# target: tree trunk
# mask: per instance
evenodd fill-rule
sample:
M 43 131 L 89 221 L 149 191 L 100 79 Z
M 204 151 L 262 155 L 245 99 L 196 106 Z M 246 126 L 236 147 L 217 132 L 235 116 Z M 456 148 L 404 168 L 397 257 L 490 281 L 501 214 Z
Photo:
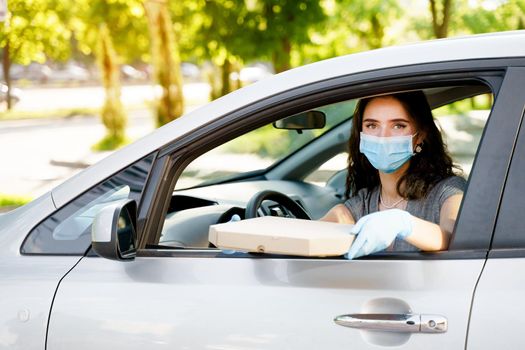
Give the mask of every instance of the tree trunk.
M 161 126 L 181 116 L 183 113 L 184 106 L 182 86 L 182 80 L 180 70 L 180 63 L 175 41 L 172 32 L 172 23 L 170 18 L 166 1 L 160 1 L 146 1 L 145 7 L 149 22 L 150 31 L 152 39 L 152 54 L 156 80 L 162 88 L 162 95 L 157 107 L 157 125 Z
M 289 39 L 286 37 L 281 39 L 281 46 L 280 50 L 274 52 L 272 60 L 276 74 L 287 70 L 291 68 L 290 60 L 291 54 L 291 44 Z
M 224 62 L 221 68 L 221 80 L 222 84 L 221 91 L 221 96 L 223 96 L 227 94 L 232 91 L 232 88 L 230 80 L 230 75 L 232 71 L 232 64 L 229 58 L 227 57 Z
M 12 108 L 11 93 L 11 88 L 10 67 L 11 65 L 9 43 L 9 38 L 6 38 L 6 44 L 3 51 L 3 63 L 2 61 L 3 68 L 3 72 L 6 85 L 7 86 L 6 101 L 7 110 L 10 110 Z
M 450 19 L 451 14 L 452 0 L 443 0 L 443 5 L 440 12 L 436 7 L 436 0 L 430 0 L 430 7 L 432 18 L 432 22 L 434 34 L 436 38 L 446 38 L 448 35 L 448 30 Z
M 99 36 L 99 48 L 97 53 L 102 75 L 102 80 L 105 90 L 106 95 L 104 105 L 101 111 L 101 118 L 103 123 L 106 128 L 106 135 L 95 147 L 95 149 L 104 150 L 110 150 L 115 149 L 125 142 L 125 133 L 127 122 L 127 118 L 121 100 L 120 77 L 116 54 L 114 50 L 112 40 L 109 32 L 105 25 L 100 29 Z
M 376 14 L 375 15 L 371 17 L 370 21 L 371 23 L 373 36 L 368 40 L 370 49 L 374 49 L 381 48 L 383 43 L 384 33 L 384 27 L 381 23 Z

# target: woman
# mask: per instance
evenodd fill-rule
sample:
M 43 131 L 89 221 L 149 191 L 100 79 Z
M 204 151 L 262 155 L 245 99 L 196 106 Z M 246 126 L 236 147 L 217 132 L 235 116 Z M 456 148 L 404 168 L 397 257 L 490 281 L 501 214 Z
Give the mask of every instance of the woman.
M 346 196 L 351 196 L 346 202 L 331 209 L 321 220 L 343 223 L 355 224 L 351 232 L 357 236 L 346 256 L 351 259 L 386 249 L 398 251 L 435 251 L 447 249 L 461 202 L 466 183 L 464 179 L 454 174 L 454 166 L 432 117 L 431 110 L 424 94 L 420 91 L 416 91 L 361 99 L 356 107 L 350 139 L 350 148 Z

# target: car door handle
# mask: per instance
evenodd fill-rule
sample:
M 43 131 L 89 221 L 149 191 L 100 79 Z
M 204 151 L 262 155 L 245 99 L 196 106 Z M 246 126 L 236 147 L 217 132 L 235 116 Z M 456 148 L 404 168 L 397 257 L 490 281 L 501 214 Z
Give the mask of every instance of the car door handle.
M 368 330 L 396 332 L 411 333 L 443 333 L 447 331 L 448 325 L 447 319 L 443 316 L 437 315 L 405 314 L 349 314 L 335 317 L 334 322 L 339 325 L 347 327 Z

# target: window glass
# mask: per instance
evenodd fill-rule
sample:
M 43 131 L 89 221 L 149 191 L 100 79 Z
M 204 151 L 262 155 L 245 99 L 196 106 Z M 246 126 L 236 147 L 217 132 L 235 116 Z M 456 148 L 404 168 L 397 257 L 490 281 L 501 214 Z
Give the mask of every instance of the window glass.
M 324 112 L 326 116 L 326 124 L 322 129 L 304 130 L 300 132 L 293 130 L 277 129 L 271 124 L 262 127 L 247 133 L 222 145 L 194 160 L 183 172 L 176 185 L 176 190 L 218 182 L 229 177 L 264 169 L 281 160 L 313 140 L 331 129 L 342 121 L 349 118 L 352 114 L 355 107 L 355 101 L 351 100 L 324 106 L 314 109 Z
M 328 181 L 338 172 L 346 169 L 348 162 L 348 152 L 343 152 L 336 155 L 325 162 L 321 166 L 311 173 L 305 178 L 305 182 L 306 182 L 320 186 L 325 186 Z
M 62 254 L 69 255 L 84 254 L 91 243 L 91 225 L 94 218 L 103 207 L 115 201 L 128 198 L 140 201 L 140 197 L 150 170 L 154 155 L 152 154 L 123 170 L 104 182 L 98 185 L 71 202 L 33 229 L 26 239 L 22 247 L 22 254 Z
M 443 138 L 454 161 L 454 163 L 461 167 L 466 178 L 470 175 L 473 163 L 481 137 L 492 107 L 492 94 L 484 94 L 451 103 L 432 111 L 439 129 L 442 131 Z

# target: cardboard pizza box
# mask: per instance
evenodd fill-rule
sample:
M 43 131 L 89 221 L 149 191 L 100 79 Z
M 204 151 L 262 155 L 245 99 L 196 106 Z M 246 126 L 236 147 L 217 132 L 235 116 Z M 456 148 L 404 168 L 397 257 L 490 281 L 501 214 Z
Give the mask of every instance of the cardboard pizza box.
M 318 221 L 268 216 L 220 224 L 211 225 L 209 231 L 209 241 L 219 248 L 238 251 L 306 256 L 338 256 L 346 253 L 353 241 L 354 235 L 349 234 L 352 225 Z

